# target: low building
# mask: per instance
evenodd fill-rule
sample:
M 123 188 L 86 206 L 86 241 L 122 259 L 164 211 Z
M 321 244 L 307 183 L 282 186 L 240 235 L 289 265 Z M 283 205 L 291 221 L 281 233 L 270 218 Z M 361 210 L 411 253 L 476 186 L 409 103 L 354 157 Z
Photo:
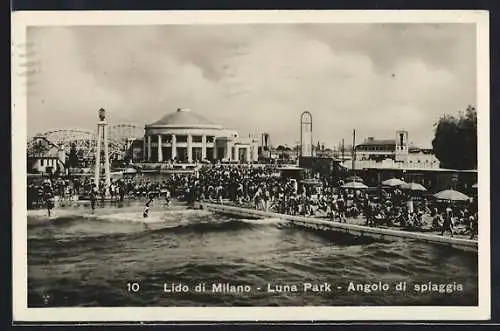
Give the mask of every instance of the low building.
M 385 180 L 391 178 L 401 178 L 407 182 L 413 182 L 418 183 L 426 187 L 429 193 L 434 193 L 440 190 L 454 188 L 464 192 L 471 193 L 472 185 L 477 182 L 477 170 L 464 170 L 444 169 L 440 167 L 440 163 L 431 149 L 420 148 L 408 143 L 408 131 L 397 131 L 395 139 L 376 139 L 372 137 L 367 138 L 364 142 L 356 146 L 354 160 L 343 160 L 342 165 L 348 170 L 355 170 L 356 175 L 362 177 L 367 185 L 374 187 L 379 185 Z
M 414 146 L 408 143 L 408 131 L 396 131 L 396 139 L 376 139 L 372 137 L 367 138 L 364 142 L 356 146 L 355 151 L 355 158 L 353 163 L 352 160 L 346 160 L 343 164 L 345 167 L 359 169 L 370 168 L 377 169 L 375 168 L 386 169 L 390 168 L 401 169 L 440 169 L 440 162 L 433 153 L 432 149 L 425 149 Z
M 356 170 L 356 174 L 364 179 L 364 183 L 371 187 L 379 186 L 383 181 L 392 178 L 400 178 L 409 183 L 414 182 L 422 185 L 428 190 L 427 194 L 431 194 L 446 189 L 455 189 L 470 195 L 474 193 L 473 185 L 477 182 L 477 170 L 459 170 L 439 168 L 434 169 L 428 168 L 388 168 L 365 168 Z
M 336 173 L 339 167 L 340 160 L 332 157 L 315 157 L 317 156 L 309 157 L 304 157 L 300 156 L 299 159 L 299 166 L 305 169 L 308 169 L 323 176 L 330 176 L 335 173 Z
M 62 173 L 65 171 L 66 157 L 64 146 L 58 146 L 51 142 L 45 136 L 35 136 L 32 141 L 32 147 L 28 148 L 27 161 L 27 173 L 43 173 L 47 174 Z
M 221 125 L 215 123 L 198 114 L 187 109 L 180 108 L 175 112 L 167 114 L 156 122 L 146 125 L 144 137 L 142 141 L 142 161 L 149 162 L 171 162 L 189 163 L 206 161 L 253 162 L 258 161 L 258 139 L 252 138 L 241 138 L 236 131 L 224 129 Z M 132 146 L 133 150 L 133 157 L 137 157 L 140 143 L 136 141 Z
M 356 146 L 356 159 L 360 161 L 367 161 L 371 160 L 376 161 L 381 161 L 387 159 L 395 159 L 396 143 L 396 139 L 376 139 L 373 137 L 369 137 L 362 143 Z

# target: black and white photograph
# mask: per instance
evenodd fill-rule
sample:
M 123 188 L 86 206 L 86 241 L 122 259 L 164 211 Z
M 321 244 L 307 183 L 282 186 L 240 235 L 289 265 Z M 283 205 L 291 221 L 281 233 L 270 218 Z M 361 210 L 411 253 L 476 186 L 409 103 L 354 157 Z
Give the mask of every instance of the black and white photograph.
M 15 67 L 13 116 L 14 282 L 14 315 L 31 320 L 246 320 L 264 320 L 489 319 L 489 131 L 488 15 L 483 12 L 409 12 L 403 16 L 388 12 L 254 12 L 86 13 L 33 13 L 13 18 Z

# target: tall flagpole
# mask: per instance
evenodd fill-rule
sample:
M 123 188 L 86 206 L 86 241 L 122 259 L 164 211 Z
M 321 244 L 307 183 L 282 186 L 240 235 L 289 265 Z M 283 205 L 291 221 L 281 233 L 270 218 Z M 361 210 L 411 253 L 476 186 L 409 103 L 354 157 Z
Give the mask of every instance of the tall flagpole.
M 99 189 L 100 178 L 101 168 L 101 158 L 100 160 L 101 154 L 101 147 L 102 143 L 101 138 L 101 131 L 100 126 L 98 123 L 97 130 L 96 142 L 95 159 L 95 168 L 94 183 L 97 189 Z
M 353 132 L 353 136 L 352 153 L 352 167 L 353 175 L 355 175 L 355 168 L 356 150 L 356 131 L 354 128 Z

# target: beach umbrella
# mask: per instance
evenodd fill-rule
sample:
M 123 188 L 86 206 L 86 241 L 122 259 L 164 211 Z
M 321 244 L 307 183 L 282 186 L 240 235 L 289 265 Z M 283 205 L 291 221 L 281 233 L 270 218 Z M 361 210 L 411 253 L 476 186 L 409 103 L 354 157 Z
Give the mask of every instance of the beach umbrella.
M 369 187 L 364 184 L 359 182 L 353 181 L 351 182 L 349 182 L 341 186 L 342 188 L 353 189 L 365 189 Z
M 345 179 L 347 180 L 345 181 L 350 182 L 363 182 L 363 179 L 361 177 L 357 176 L 351 176 Z
M 303 179 L 305 180 L 301 180 L 300 183 L 307 185 L 321 185 L 322 183 L 322 182 L 316 179 Z
M 137 170 L 133 168 L 128 168 L 122 173 L 127 174 L 133 174 L 137 173 Z
M 434 195 L 435 198 L 440 200 L 459 201 L 466 201 L 471 199 L 466 195 L 458 191 L 453 190 L 451 189 L 447 189 L 449 190 L 444 190 L 439 192 L 435 194 Z
M 388 186 L 392 187 L 399 186 L 406 184 L 407 183 L 402 180 L 397 178 L 393 178 L 386 180 L 382 182 L 383 187 L 384 186 Z
M 419 191 L 423 192 L 428 190 L 423 186 L 420 184 L 412 182 L 413 183 L 406 183 L 400 186 L 401 189 L 406 190 L 415 191 Z
M 478 188 L 478 184 L 477 183 L 473 185 L 472 184 L 472 188 L 477 189 Z

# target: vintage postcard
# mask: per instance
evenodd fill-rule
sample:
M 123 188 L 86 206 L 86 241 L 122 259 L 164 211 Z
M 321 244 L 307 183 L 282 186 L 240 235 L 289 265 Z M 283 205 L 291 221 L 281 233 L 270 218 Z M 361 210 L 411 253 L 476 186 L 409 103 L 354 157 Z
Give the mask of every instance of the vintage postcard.
M 490 318 L 489 84 L 489 13 L 474 11 L 173 11 L 163 12 L 13 12 L 12 56 L 13 70 L 12 140 L 13 144 L 13 315 L 15 321 L 103 321 L 243 321 L 486 320 Z

